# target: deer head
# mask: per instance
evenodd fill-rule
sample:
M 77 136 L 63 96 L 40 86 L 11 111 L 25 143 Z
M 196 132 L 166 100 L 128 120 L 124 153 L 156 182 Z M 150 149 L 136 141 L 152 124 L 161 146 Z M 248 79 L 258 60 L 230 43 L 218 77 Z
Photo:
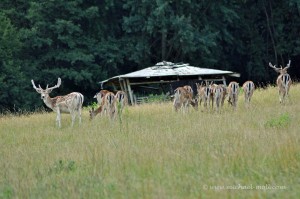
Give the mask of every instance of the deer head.
M 89 110 L 89 115 L 91 121 L 96 115 L 96 113 L 94 107 L 92 107 L 92 110 Z
M 272 65 L 270 61 L 269 63 L 269 66 L 275 70 L 277 72 L 281 74 L 286 74 L 287 73 L 287 69 L 290 67 L 291 61 L 290 59 L 289 61 L 285 68 L 284 69 L 281 65 L 280 68 L 277 68 L 276 65 Z
M 46 88 L 47 89 L 42 89 L 40 85 L 38 86 L 40 87 L 36 87 L 34 82 L 35 81 L 31 80 L 33 87 L 37 92 L 41 94 L 41 99 L 45 100 L 44 99 L 48 96 L 49 96 L 49 93 L 51 93 L 53 89 L 60 87 L 61 83 L 61 79 L 59 78 L 58 77 L 58 81 L 56 85 L 52 87 L 48 88 L 48 84 Z

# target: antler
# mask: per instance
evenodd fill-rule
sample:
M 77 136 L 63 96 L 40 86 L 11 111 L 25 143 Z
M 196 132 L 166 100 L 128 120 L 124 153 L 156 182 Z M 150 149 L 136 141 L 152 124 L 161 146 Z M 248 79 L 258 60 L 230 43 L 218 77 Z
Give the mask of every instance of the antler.
M 41 93 L 42 89 L 43 90 L 39 84 L 39 88 L 36 87 L 34 81 L 35 80 L 31 80 L 33 87 L 38 93 Z
M 272 65 L 270 61 L 269 63 L 269 66 L 275 70 L 276 72 L 281 73 L 279 72 L 283 69 L 281 68 L 276 68 L 276 65 Z
M 272 65 L 271 62 L 269 62 L 269 66 L 274 69 L 279 69 L 275 67 L 277 66 L 276 65 Z
M 56 88 L 59 88 L 61 84 L 61 78 L 58 78 L 58 81 L 56 85 L 52 87 L 48 88 L 48 84 L 46 90 L 51 91 Z
M 287 69 L 290 67 L 291 61 L 290 59 L 286 67 L 284 68 Z

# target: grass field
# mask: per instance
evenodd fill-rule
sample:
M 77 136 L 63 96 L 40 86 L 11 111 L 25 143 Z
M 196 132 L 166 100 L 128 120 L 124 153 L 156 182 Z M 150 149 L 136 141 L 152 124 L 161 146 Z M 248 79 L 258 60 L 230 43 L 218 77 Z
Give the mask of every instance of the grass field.
M 55 128 L 55 113 L 39 113 L 20 116 L 6 115 L 0 117 L 0 198 L 187 198 L 300 198 L 300 132 L 299 128 L 300 120 L 300 84 L 292 85 L 289 102 L 285 105 L 279 105 L 277 88 L 271 87 L 265 90 L 256 90 L 253 97 L 253 101 L 251 109 L 244 108 L 243 94 L 240 94 L 238 108 L 234 113 L 226 103 L 221 113 L 190 110 L 190 114 L 175 113 L 172 108 L 172 103 L 152 104 L 130 107 L 125 111 L 122 120 L 111 122 L 106 118 L 97 116 L 94 121 L 89 121 L 87 108 L 83 113 L 83 122 L 79 127 L 78 122 L 72 129 L 70 115 L 62 115 L 62 129 Z

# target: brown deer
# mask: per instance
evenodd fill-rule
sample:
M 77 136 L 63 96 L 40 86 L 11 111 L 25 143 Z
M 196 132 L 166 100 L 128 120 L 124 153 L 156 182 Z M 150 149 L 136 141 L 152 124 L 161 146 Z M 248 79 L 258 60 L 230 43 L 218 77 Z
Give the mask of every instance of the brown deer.
M 198 100 L 192 98 L 192 93 L 183 87 L 179 87 L 173 92 L 175 93 L 174 96 L 173 106 L 174 106 L 176 113 L 181 107 L 184 112 L 188 110 L 189 103 L 190 104 L 195 108 L 193 109 L 198 110 Z
M 289 90 L 292 83 L 292 81 L 289 74 L 287 73 L 287 69 L 290 68 L 291 60 L 289 60 L 289 61 L 285 68 L 284 68 L 281 66 L 280 68 L 276 68 L 276 65 L 271 65 L 273 64 L 269 63 L 269 66 L 275 70 L 279 75 L 276 81 L 279 91 L 279 99 L 280 103 L 284 103 L 285 100 L 288 96 Z
M 234 110 L 237 108 L 238 97 L 239 93 L 239 84 L 237 82 L 233 81 L 231 82 L 230 82 L 227 89 L 228 96 L 229 100 L 228 98 L 229 105 L 230 104 L 233 106 Z
M 104 100 L 103 105 L 103 109 L 107 110 L 109 117 L 111 120 L 115 119 L 116 111 L 117 111 L 116 104 L 116 97 L 113 92 L 110 92 L 106 93 L 106 94 L 103 99 Z
M 255 88 L 255 86 L 253 82 L 251 81 L 246 81 L 243 85 L 242 87 L 244 92 L 245 101 L 246 107 L 249 107 L 250 106 L 250 102 L 254 92 Z
M 84 99 L 83 95 L 81 93 L 77 92 L 73 92 L 67 95 L 63 96 L 57 96 L 53 98 L 52 99 L 49 95 L 55 88 L 59 88 L 61 84 L 61 80 L 59 77 L 56 85 L 52 87 L 48 88 L 48 84 L 46 88 L 47 89 L 42 89 L 40 85 L 38 86 L 40 87 L 36 87 L 34 82 L 35 81 L 31 80 L 33 87 L 37 92 L 41 94 L 41 99 L 43 100 L 47 107 L 48 107 L 57 113 L 56 122 L 59 128 L 60 126 L 61 128 L 61 113 L 69 113 L 71 114 L 72 122 L 72 127 L 74 124 L 74 122 L 77 114 L 79 118 L 79 123 L 81 123 L 81 114 L 82 106 Z
M 123 91 L 118 91 L 115 96 L 117 111 L 118 109 L 118 114 L 122 114 L 123 110 L 126 105 L 128 105 L 128 99 L 127 94 Z
M 105 95 L 109 92 L 111 91 L 105 90 L 100 90 L 99 92 L 95 94 L 94 98 L 98 99 L 97 100 L 98 105 L 102 105 L 102 101 Z
M 193 98 L 194 94 L 192 87 L 188 85 L 186 85 L 182 87 L 185 88 L 192 96 Z
M 219 112 L 220 106 L 222 106 L 222 102 L 224 90 L 222 86 L 223 85 L 216 85 L 218 86 L 213 86 L 212 90 L 213 96 L 213 103 L 217 104 L 216 105 L 215 109 L 217 110 L 215 111 Z
M 207 105 L 209 102 L 211 95 L 211 93 L 210 86 L 208 85 L 203 86 L 203 83 L 199 84 L 200 83 L 196 83 L 197 91 L 199 99 L 198 102 L 199 100 L 200 107 L 203 100 L 204 106 L 207 110 Z
M 89 110 L 89 114 L 90 120 L 91 120 L 97 116 L 95 115 L 99 115 L 97 114 L 102 113 L 103 105 L 101 105 L 95 110 L 93 107 L 92 110 Z
M 209 105 L 211 100 L 211 105 L 213 111 L 214 107 L 213 109 L 214 101 L 214 91 L 213 93 L 214 89 L 219 85 L 213 83 L 213 81 L 209 84 L 210 92 L 210 98 Z

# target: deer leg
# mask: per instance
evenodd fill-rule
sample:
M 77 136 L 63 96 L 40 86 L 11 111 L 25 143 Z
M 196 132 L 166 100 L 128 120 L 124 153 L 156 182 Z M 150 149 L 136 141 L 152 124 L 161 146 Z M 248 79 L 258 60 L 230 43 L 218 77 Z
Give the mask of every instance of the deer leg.
M 79 124 L 81 124 L 81 119 L 82 121 L 81 114 L 81 108 L 79 108 L 78 111 Z
M 59 128 L 61 128 L 61 115 L 59 107 L 57 107 L 57 112 L 56 123 Z
M 279 100 L 281 104 L 282 102 L 282 96 L 280 90 L 279 91 Z
M 74 111 L 70 111 L 71 119 L 72 121 L 71 126 L 73 127 L 74 126 L 74 122 L 76 117 L 76 115 Z

